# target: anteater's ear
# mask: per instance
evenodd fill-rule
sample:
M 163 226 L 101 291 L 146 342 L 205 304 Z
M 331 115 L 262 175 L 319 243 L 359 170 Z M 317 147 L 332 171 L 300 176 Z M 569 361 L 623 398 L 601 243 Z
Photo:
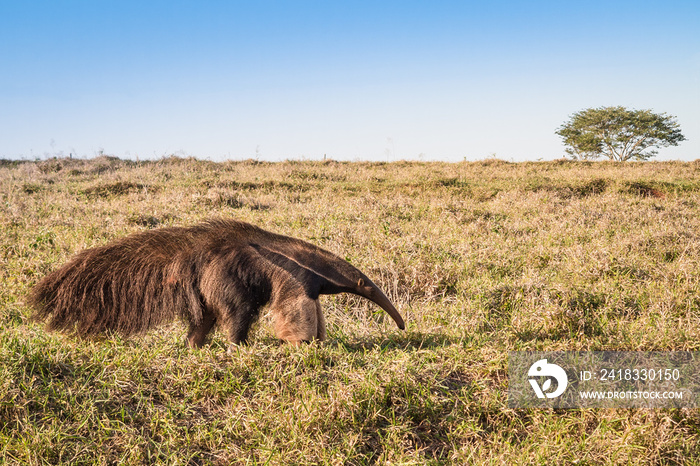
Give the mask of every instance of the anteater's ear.
M 365 283 L 363 279 L 361 278 L 360 278 L 357 283 L 358 287 L 363 287 Z

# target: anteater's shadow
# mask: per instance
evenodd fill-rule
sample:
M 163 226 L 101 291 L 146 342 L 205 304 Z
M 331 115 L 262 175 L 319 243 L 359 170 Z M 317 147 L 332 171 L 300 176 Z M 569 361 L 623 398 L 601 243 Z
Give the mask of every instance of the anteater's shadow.
M 377 336 L 366 336 L 350 337 L 343 335 L 332 336 L 322 344 L 329 346 L 342 348 L 349 352 L 364 352 L 375 349 L 386 350 L 413 350 L 428 349 L 456 344 L 460 342 L 459 338 L 438 333 L 425 333 L 412 331 L 410 332 L 400 332 Z

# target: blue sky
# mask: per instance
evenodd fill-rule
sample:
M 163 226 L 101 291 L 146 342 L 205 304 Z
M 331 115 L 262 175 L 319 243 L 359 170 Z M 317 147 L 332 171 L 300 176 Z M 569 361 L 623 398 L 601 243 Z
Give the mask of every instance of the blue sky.
M 0 158 L 41 158 L 72 153 L 82 158 L 103 153 L 136 159 L 155 158 L 175 153 L 214 160 L 256 158 L 263 160 L 332 158 L 346 160 L 478 160 L 494 156 L 510 161 L 562 158 L 565 148 L 554 132 L 574 111 L 613 104 L 676 115 L 687 140 L 677 147 L 661 148 L 658 159 L 700 159 L 700 3 L 696 1 L 551 2 L 273 1 L 0 1 Z

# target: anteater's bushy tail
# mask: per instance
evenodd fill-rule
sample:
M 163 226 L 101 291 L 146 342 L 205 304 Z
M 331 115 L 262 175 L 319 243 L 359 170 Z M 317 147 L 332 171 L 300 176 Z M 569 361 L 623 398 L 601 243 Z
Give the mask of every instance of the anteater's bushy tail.
M 202 303 L 197 288 L 197 278 L 195 268 L 185 253 L 191 246 L 186 228 L 171 228 L 129 236 L 109 245 L 86 250 L 80 253 L 59 269 L 49 274 L 34 287 L 29 296 L 29 303 L 35 310 L 34 319 L 46 321 L 49 330 L 59 330 L 84 336 L 97 334 L 108 330 L 127 335 L 143 332 L 151 328 L 179 317 L 195 323 L 202 320 Z

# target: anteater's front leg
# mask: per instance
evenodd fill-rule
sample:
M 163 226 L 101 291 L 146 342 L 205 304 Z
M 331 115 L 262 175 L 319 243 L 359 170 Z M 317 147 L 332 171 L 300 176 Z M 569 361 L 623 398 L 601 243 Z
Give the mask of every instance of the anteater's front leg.
M 325 321 L 322 312 L 320 302 L 307 296 L 303 291 L 290 284 L 290 286 L 283 288 L 270 305 L 275 322 L 275 329 L 277 337 L 290 343 L 295 344 L 317 340 L 322 341 L 326 338 Z

